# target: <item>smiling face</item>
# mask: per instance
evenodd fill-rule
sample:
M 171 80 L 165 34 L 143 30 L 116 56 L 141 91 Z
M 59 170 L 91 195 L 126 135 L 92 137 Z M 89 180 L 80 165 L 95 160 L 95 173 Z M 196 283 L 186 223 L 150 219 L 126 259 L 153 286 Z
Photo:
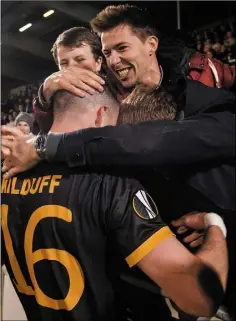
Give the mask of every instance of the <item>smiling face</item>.
M 18 128 L 25 134 L 26 134 L 26 135 L 30 133 L 30 127 L 27 122 L 23 121 L 19 121 L 16 126 Z
M 139 38 L 137 34 L 133 32 L 130 26 L 126 25 L 120 25 L 112 29 L 101 34 L 102 48 L 108 66 L 120 81 L 124 87 L 129 88 L 135 86 L 141 79 L 143 75 L 148 69 L 152 63 L 153 59 L 157 59 L 150 54 L 151 53 L 155 52 L 155 46 L 150 39 L 154 37 L 147 37 L 147 39 L 143 41 Z
M 60 71 L 69 67 L 79 67 L 91 70 L 97 72 L 99 72 L 101 68 L 102 58 L 100 57 L 96 60 L 93 54 L 90 46 L 84 42 L 83 41 L 79 47 L 69 47 L 61 45 L 58 45 L 57 52 L 57 57 L 59 69 Z

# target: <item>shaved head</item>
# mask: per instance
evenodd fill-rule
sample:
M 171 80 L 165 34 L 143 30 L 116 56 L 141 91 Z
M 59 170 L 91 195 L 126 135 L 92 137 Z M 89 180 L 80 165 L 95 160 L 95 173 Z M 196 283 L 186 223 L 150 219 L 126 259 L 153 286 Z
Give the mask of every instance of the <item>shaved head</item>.
M 108 108 L 111 112 L 119 112 L 119 103 L 107 85 L 104 86 L 104 91 L 101 93 L 97 91 L 94 95 L 87 94 L 85 97 L 81 98 L 65 90 L 61 90 L 57 91 L 53 97 L 53 108 L 54 118 L 64 114 L 68 112 L 73 113 L 86 113 L 90 109 L 95 109 L 104 106 Z
M 81 98 L 65 90 L 61 90 L 56 92 L 53 97 L 53 124 L 51 129 L 55 132 L 60 131 L 65 132 L 87 128 L 92 127 L 99 127 L 111 125 L 115 125 L 116 124 L 119 112 L 119 103 L 116 99 L 111 90 L 106 84 L 102 93 L 98 92 L 92 95 L 88 94 L 85 97 Z

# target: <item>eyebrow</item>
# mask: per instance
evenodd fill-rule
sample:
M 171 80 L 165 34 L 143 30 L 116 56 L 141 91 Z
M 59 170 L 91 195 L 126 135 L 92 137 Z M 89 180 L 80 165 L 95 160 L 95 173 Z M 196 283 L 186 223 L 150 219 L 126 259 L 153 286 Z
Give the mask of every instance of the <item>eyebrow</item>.
M 74 58 L 74 59 L 81 58 L 85 58 L 85 55 L 81 54 L 82 55 L 79 55 L 75 57 Z
M 78 55 L 74 57 L 72 58 L 74 59 L 81 58 L 85 58 L 85 55 L 81 54 L 82 55 Z M 68 60 L 68 58 L 62 58 L 64 59 L 60 60 L 60 64 L 62 62 L 67 62 Z
M 123 45 L 127 45 L 129 43 L 125 42 L 121 42 L 117 44 L 113 47 L 116 48 Z M 102 52 L 105 52 L 110 50 L 112 49 L 106 48 L 108 49 L 103 49 Z

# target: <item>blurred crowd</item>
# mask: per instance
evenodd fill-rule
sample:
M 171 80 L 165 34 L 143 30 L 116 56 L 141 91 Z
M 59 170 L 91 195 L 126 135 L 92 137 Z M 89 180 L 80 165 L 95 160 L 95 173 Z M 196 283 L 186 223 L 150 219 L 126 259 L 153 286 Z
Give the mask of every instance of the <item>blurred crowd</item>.
M 193 32 L 192 36 L 194 37 L 196 45 L 196 50 L 207 55 L 209 59 L 210 58 L 214 58 L 219 60 L 230 65 L 235 65 L 236 53 L 236 47 L 235 26 L 235 22 L 232 22 L 228 24 L 224 24 L 214 27 L 210 28 L 201 32 L 197 31 L 197 30 Z
M 16 126 L 21 127 L 23 132 L 24 125 L 23 127 L 22 118 L 28 124 L 31 132 L 34 132 L 34 128 L 36 125 L 34 121 L 32 106 L 33 99 L 37 96 L 38 86 L 34 85 L 27 85 L 21 88 L 17 93 L 10 93 L 7 99 L 1 102 L 1 125 Z

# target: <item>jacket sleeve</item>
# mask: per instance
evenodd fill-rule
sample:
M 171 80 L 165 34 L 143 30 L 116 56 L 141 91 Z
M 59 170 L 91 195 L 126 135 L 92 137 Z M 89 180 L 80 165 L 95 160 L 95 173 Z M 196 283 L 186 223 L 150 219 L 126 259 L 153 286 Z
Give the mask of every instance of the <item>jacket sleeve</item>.
M 136 166 L 162 166 L 183 165 L 198 162 L 227 160 L 235 156 L 235 115 L 229 111 L 224 111 L 216 113 L 205 113 L 197 117 L 193 117 L 180 121 L 155 121 L 147 122 L 136 125 L 123 125 L 115 127 L 94 128 L 63 134 L 49 134 L 46 148 L 48 159 L 52 161 L 66 162 L 72 167 L 85 165 L 98 166 L 121 166 L 125 167 Z
M 33 112 L 35 116 L 35 118 L 39 125 L 41 132 L 46 133 L 50 130 L 52 123 L 53 118 L 52 116 L 52 112 L 50 106 L 45 100 L 43 95 L 42 88 L 43 84 L 42 84 L 39 89 L 38 92 L 38 96 L 34 99 L 33 104 Z

